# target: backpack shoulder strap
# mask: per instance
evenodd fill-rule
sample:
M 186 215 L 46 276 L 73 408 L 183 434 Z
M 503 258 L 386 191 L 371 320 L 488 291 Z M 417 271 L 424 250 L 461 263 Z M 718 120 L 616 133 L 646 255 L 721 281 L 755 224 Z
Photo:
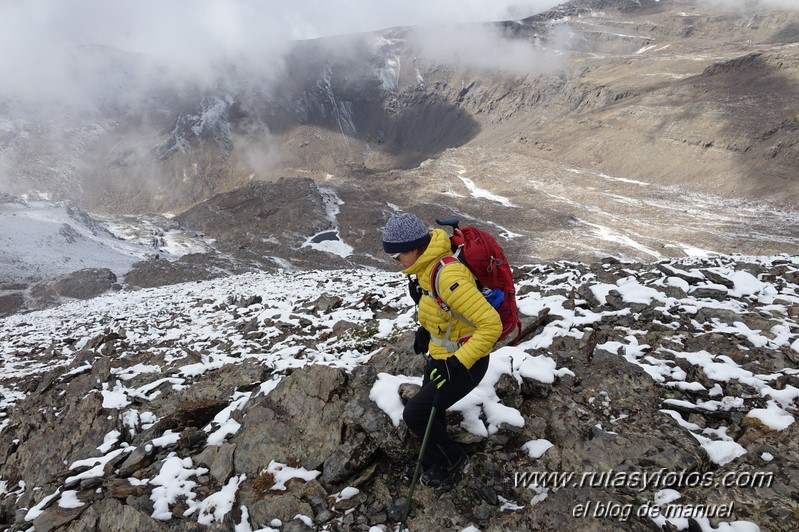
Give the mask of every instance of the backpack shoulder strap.
M 461 346 L 460 342 L 451 341 L 449 338 L 453 325 L 453 318 L 456 318 L 472 327 L 476 327 L 475 324 L 460 314 L 452 310 L 449 306 L 438 293 L 438 278 L 443 267 L 449 264 L 458 263 L 462 263 L 457 257 L 461 248 L 459 247 L 455 255 L 449 255 L 441 258 L 432 269 L 430 279 L 431 291 L 427 294 L 434 298 L 437 303 L 443 310 L 449 314 L 449 323 L 446 331 L 441 338 L 431 335 L 431 341 L 443 347 L 450 353 L 455 351 Z
M 449 264 L 458 263 L 463 264 L 458 258 L 461 248 L 459 247 L 454 255 L 442 257 L 433 268 L 431 272 L 430 281 L 431 291 L 427 294 L 432 297 L 443 310 L 453 316 L 475 328 L 475 324 L 460 314 L 452 310 L 439 294 L 438 285 L 438 281 L 440 273 L 443 267 Z
M 455 255 L 449 255 L 441 258 L 435 265 L 431 271 L 430 278 L 430 283 L 431 291 L 429 295 L 435 299 L 442 308 L 449 309 L 439 294 L 438 285 L 438 281 L 441 269 L 446 265 L 460 262 L 457 256 L 458 250 Z

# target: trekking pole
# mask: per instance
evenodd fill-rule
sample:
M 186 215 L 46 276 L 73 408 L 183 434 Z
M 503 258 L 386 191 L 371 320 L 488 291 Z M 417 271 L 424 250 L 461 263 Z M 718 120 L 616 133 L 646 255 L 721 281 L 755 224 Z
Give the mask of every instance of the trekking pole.
M 413 476 L 400 523 L 399 532 L 403 532 L 404 528 L 405 522 L 410 511 L 412 496 L 420 474 L 421 466 L 424 453 L 426 449 L 432 425 L 433 424 L 437 408 L 438 397 L 436 395 L 434 399 L 430 414 L 420 449 L 419 455 Z

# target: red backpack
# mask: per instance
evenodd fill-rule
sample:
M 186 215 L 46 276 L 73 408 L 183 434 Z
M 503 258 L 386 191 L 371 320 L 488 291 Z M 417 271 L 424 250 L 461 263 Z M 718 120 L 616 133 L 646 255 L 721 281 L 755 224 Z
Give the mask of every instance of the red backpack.
M 439 225 L 452 227 L 453 233 L 450 238 L 453 254 L 440 260 L 431 272 L 430 283 L 434 297 L 443 307 L 445 302 L 438 296 L 437 285 L 437 277 L 441 267 L 458 260 L 466 265 L 476 278 L 478 287 L 491 300 L 487 293 L 498 290 L 504 297 L 496 308 L 500 316 L 503 327 L 499 340 L 504 339 L 516 330 L 516 337 L 510 345 L 517 343 L 521 335 L 521 322 L 519 318 L 516 300 L 516 292 L 510 265 L 498 243 L 489 233 L 471 226 L 467 226 L 461 229 L 458 226 L 459 220 L 455 218 L 441 220 L 435 219 Z

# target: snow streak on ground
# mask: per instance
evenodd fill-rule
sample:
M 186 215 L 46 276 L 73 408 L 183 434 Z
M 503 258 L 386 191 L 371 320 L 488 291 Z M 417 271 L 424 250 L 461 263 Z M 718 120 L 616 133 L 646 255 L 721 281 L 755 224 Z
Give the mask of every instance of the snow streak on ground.
M 228 406 L 205 428 L 209 445 L 220 445 L 240 428 L 230 415 L 258 395 L 270 393 L 289 370 L 316 363 L 350 370 L 366 362 L 379 349 L 374 342 L 390 343 L 397 333 L 415 328 L 413 303 L 407 295 L 405 280 L 397 273 L 358 270 L 267 274 L 256 273 L 209 281 L 111 294 L 91 300 L 0 320 L 0 433 L 8 427 L 8 418 L 25 395 L 21 385 L 33 375 L 61 368 L 64 377 L 91 370 L 89 363 L 75 364 L 76 354 L 98 337 L 118 335 L 111 378 L 96 385 L 110 414 L 118 416 L 128 431 L 144 430 L 159 420 L 145 407 L 167 387 L 181 390 L 221 367 L 253 360 L 271 369 L 272 380 L 251 391 L 234 393 Z M 580 337 L 607 317 L 629 313 L 630 309 L 593 312 L 570 304 L 567 295 L 586 283 L 597 300 L 605 301 L 615 294 L 627 304 L 653 305 L 666 327 L 673 327 L 679 313 L 694 315 L 702 311 L 738 313 L 754 305 L 769 311 L 771 330 L 751 330 L 741 322 L 718 320 L 694 324 L 697 334 L 722 333 L 740 338 L 741 350 L 761 346 L 799 352 L 799 329 L 787 309 L 799 305 L 799 286 L 790 282 L 762 279 L 736 267 L 735 260 L 720 260 L 701 269 L 690 260 L 659 265 L 644 276 L 634 272 L 612 284 L 593 282 L 568 263 L 559 263 L 557 273 L 548 265 L 526 267 L 531 273 L 518 283 L 526 294 L 519 297 L 519 309 L 529 317 L 548 307 L 553 318 L 539 334 L 515 347 L 503 347 L 492 355 L 490 369 L 479 387 L 457 404 L 467 431 L 480 436 L 495 433 L 502 425 L 523 426 L 525 421 L 517 410 L 501 403 L 494 386 L 503 375 L 549 383 L 574 371 L 560 366 L 546 352 L 558 336 Z M 688 401 L 663 400 L 662 410 L 674 418 L 676 427 L 688 430 L 714 463 L 726 464 L 747 451 L 726 434 L 726 427 L 701 428 L 684 420 L 674 407 L 711 411 L 745 408 L 746 398 L 723 395 L 723 385 L 735 380 L 757 391 L 768 406 L 750 409 L 747 415 L 778 431 L 793 424 L 799 390 L 789 385 L 780 390 L 772 386 L 779 377 L 799 373 L 790 366 L 762 374 L 743 368 L 728 356 L 660 348 L 653 350 L 639 341 L 641 331 L 625 330 L 622 339 L 596 346 L 640 367 L 665 389 L 701 390 L 708 399 Z M 205 472 L 188 458 L 171 453 L 154 478 L 131 480 L 153 487 L 154 518 L 169 520 L 176 498 L 183 497 L 189 508 L 186 513 L 205 525 L 220 520 L 232 507 L 243 476 L 233 477 L 222 490 L 203 500 L 196 500 L 194 479 Z M 98 453 L 67 466 L 76 472 L 25 517 L 32 521 L 52 499 L 67 508 L 79 503 L 72 488 L 82 479 L 103 475 L 103 466 L 119 454 L 135 451 L 115 430 L 96 443 Z M 400 423 L 402 407 L 398 389 L 403 382 L 419 382 L 417 377 L 380 373 L 370 395 L 396 426 Z M 279 487 L 290 477 L 313 478 L 319 471 L 306 471 L 275 463 L 269 465 Z M 777 260 L 794 277 L 799 271 L 799 257 L 748 258 L 747 262 L 771 265 Z M 716 385 L 708 390 L 674 362 L 679 358 L 701 369 Z M 369 337 L 331 335 L 334 324 L 345 321 L 357 324 Z M 532 457 L 541 457 L 553 444 L 543 438 L 529 441 L 521 449 Z M 12 486 L 0 477 L 0 495 L 20 492 L 35 486 Z M 378 317 L 369 301 L 379 301 L 384 309 L 394 309 L 397 318 Z M 168 446 L 179 436 L 168 431 L 149 445 Z M 728 295 L 724 300 L 702 297 L 699 287 Z M 665 295 L 669 287 L 677 287 L 685 297 Z M 726 287 L 710 279 L 710 274 L 729 280 Z M 163 364 L 145 362 L 141 352 Z M 249 529 L 244 508 L 242 528 Z M 148 375 L 147 384 L 132 385 Z M 524 508 L 513 500 L 508 507 Z M 332 297 L 338 303 L 324 306 Z
M 339 231 L 337 221 L 337 216 L 340 211 L 339 205 L 344 203 L 333 190 L 325 187 L 318 187 L 323 199 L 325 207 L 327 219 L 331 222 L 332 227 L 313 236 L 303 243 L 302 247 L 308 247 L 341 256 L 346 258 L 353 253 L 353 248 L 342 240 Z

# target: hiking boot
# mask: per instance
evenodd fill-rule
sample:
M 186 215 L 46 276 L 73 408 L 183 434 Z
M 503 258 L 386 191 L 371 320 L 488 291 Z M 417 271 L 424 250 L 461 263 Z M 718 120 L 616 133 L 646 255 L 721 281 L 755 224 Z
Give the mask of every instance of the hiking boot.
M 420 477 L 419 482 L 424 485 L 438 491 L 447 490 L 453 488 L 460 480 L 464 474 L 468 471 L 469 461 L 467 456 L 465 454 L 452 468 L 438 467 L 434 467 L 429 470 L 424 472 Z
M 407 463 L 403 470 L 401 476 L 402 479 L 408 482 L 412 481 L 416 466 L 417 462 Z M 420 477 L 426 471 L 423 464 L 420 469 Z

